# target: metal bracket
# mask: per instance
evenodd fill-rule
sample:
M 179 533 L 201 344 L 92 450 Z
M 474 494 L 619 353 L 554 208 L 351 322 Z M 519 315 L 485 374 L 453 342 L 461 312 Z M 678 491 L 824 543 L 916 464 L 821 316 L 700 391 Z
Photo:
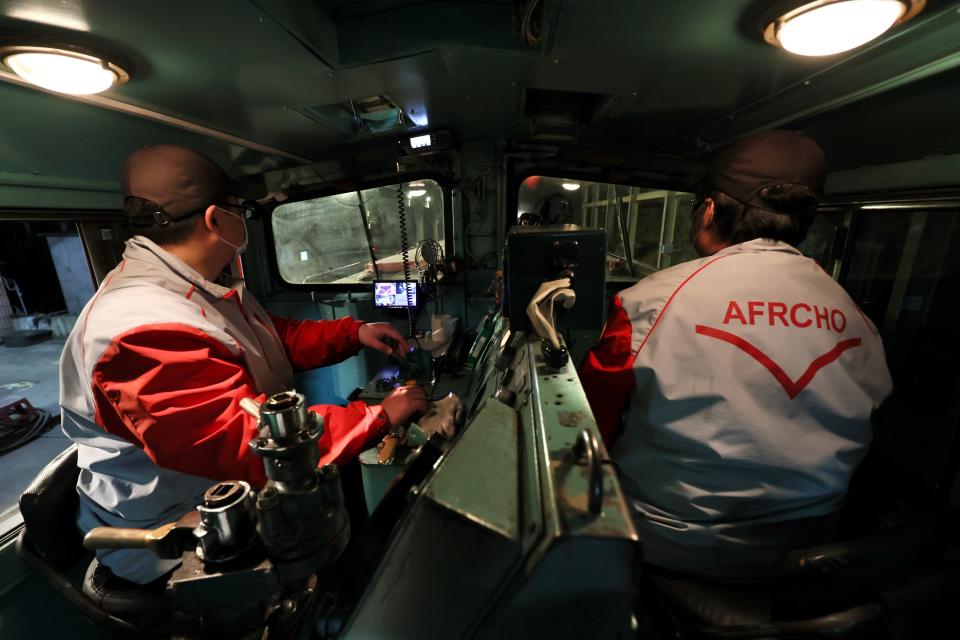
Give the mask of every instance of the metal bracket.
M 586 454 L 586 461 L 589 471 L 588 504 L 588 509 L 591 514 L 598 515 L 602 511 L 603 487 L 602 462 L 596 437 L 589 429 L 583 429 L 579 434 L 574 446 L 574 454 L 578 460 Z

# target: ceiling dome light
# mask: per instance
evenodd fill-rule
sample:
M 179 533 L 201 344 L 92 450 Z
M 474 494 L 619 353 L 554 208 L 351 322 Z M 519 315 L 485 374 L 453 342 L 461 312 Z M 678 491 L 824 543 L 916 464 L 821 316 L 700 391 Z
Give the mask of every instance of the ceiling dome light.
M 65 49 L 36 46 L 10 46 L 0 48 L 0 60 L 22 79 L 29 83 L 52 91 L 74 95 L 88 95 L 102 92 L 129 79 L 129 73 L 118 65 L 96 55 Z
M 581 185 L 578 183 L 565 182 L 561 185 L 563 189 L 570 191 L 575 191 L 579 189 Z
M 817 0 L 812 2 L 792 3 L 793 8 L 786 11 L 779 10 L 779 16 L 765 21 L 764 38 L 772 44 L 779 45 L 789 52 L 805 56 L 827 56 L 851 50 L 875 39 L 894 26 L 911 18 L 924 8 L 925 0 Z

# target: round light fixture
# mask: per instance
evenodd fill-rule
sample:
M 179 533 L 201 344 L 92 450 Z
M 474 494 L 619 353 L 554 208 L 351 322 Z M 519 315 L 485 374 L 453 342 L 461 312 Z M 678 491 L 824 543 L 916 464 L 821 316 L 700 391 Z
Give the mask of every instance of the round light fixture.
M 827 56 L 854 49 L 878 37 L 894 26 L 909 20 L 924 8 L 926 0 L 821 0 L 807 1 L 776 5 L 765 20 L 764 37 L 767 42 L 780 46 L 792 53 L 805 56 Z
M 575 191 L 577 190 L 582 186 L 578 183 L 565 182 L 561 185 L 564 190 L 570 191 Z
M 96 54 L 47 46 L 15 45 L 0 47 L 0 60 L 22 79 L 29 83 L 52 91 L 74 95 L 86 95 L 100 93 L 115 85 L 125 83 L 130 77 L 129 72 L 119 65 Z

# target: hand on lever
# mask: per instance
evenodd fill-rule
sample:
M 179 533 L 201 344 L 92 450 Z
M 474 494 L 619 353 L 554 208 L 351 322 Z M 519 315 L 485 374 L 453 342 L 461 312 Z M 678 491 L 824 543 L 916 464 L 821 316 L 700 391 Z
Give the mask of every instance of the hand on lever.
M 384 399 L 381 404 L 392 426 L 396 427 L 406 424 L 414 414 L 427 412 L 428 406 L 426 391 L 420 385 L 410 385 L 397 388 Z
M 409 351 L 409 345 L 401 333 L 388 323 L 381 322 L 379 323 L 366 323 L 360 326 L 358 336 L 360 343 L 366 347 L 403 359 Z M 392 345 L 387 342 L 392 339 Z

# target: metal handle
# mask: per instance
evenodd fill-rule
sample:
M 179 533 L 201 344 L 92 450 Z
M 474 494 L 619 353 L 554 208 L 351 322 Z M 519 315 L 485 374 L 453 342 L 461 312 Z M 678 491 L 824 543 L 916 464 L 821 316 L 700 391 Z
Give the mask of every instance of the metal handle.
M 155 530 L 107 527 L 96 527 L 86 534 L 83 545 L 90 549 L 150 549 L 157 538 L 163 535 L 164 531 L 157 534 Z
M 253 417 L 259 422 L 261 415 L 261 405 L 252 398 L 246 397 L 240 400 L 239 404 L 240 408 Z
M 597 515 L 601 512 L 604 489 L 603 484 L 602 462 L 596 437 L 589 429 L 583 429 L 579 434 L 574 446 L 574 453 L 579 460 L 585 453 L 587 459 L 586 463 L 589 471 L 588 502 L 588 509 L 591 514 Z
M 388 434 L 383 440 L 383 446 L 378 455 L 378 464 L 387 464 L 391 463 L 394 457 L 400 438 L 393 434 Z
M 169 559 L 179 558 L 184 549 L 196 544 L 193 531 L 200 523 L 199 512 L 190 511 L 175 522 L 166 524 L 153 530 L 143 529 L 100 527 L 94 528 L 85 535 L 83 543 L 87 549 L 148 549 L 158 557 Z

